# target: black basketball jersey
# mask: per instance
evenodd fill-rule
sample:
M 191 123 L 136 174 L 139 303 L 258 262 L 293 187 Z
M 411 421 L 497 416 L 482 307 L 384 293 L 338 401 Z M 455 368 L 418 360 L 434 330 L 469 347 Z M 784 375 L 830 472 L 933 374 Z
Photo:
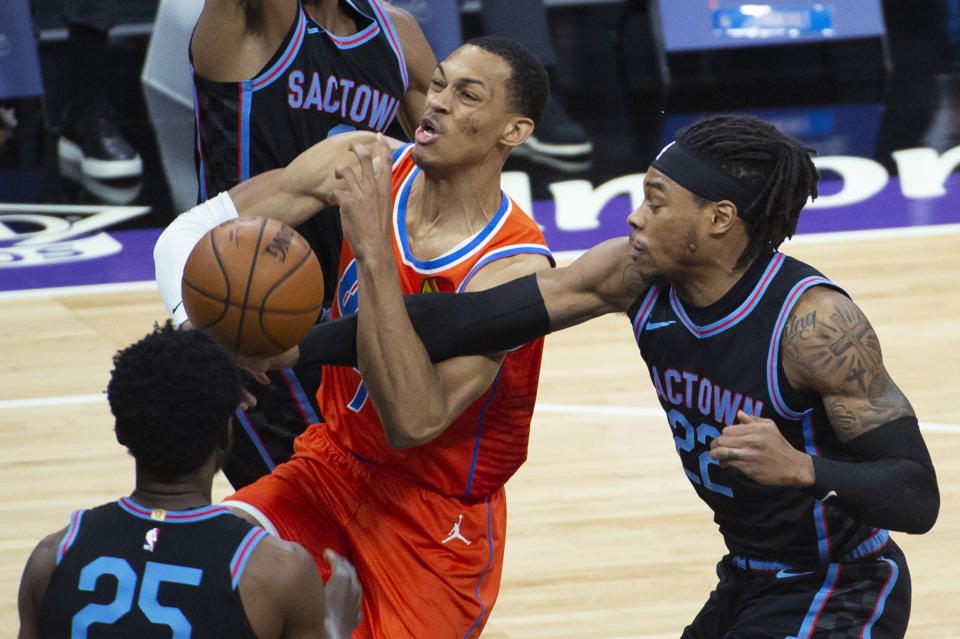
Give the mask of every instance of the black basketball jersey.
M 780 360 L 780 343 L 788 316 L 803 292 L 816 285 L 839 288 L 810 266 L 778 252 L 756 261 L 740 281 L 720 300 L 707 308 L 687 308 L 671 286 L 653 286 L 640 296 L 628 312 L 637 341 L 669 423 L 684 471 L 700 497 L 709 505 L 731 554 L 807 566 L 855 559 L 879 549 L 889 537 L 888 532 L 859 524 L 827 501 L 822 503 L 802 489 L 761 485 L 734 469 L 722 469 L 709 455 L 709 445 L 725 426 L 736 422 L 737 410 L 774 420 L 786 439 L 799 450 L 836 459 L 848 459 L 827 419 L 819 395 L 798 393 L 786 380 Z
M 335 36 L 316 23 L 300 6 L 291 28 L 275 55 L 253 79 L 240 82 L 212 82 L 192 72 L 195 88 L 196 152 L 200 202 L 264 171 L 285 166 L 304 150 L 333 134 L 353 130 L 385 131 L 396 115 L 408 85 L 407 68 L 399 37 L 380 0 L 345 0 L 358 26 L 357 33 L 346 37 Z M 318 214 L 298 229 L 313 246 L 325 274 L 326 292 L 335 288 L 342 234 L 338 216 L 334 210 Z
M 126 497 L 118 501 L 87 510 L 75 511 L 57 551 L 57 564 L 42 599 L 39 614 L 41 639 L 69 637 L 160 639 L 198 637 L 207 638 L 256 639 L 243 608 L 237 588 L 249 556 L 267 533 L 234 515 L 226 506 L 210 506 L 184 511 L 147 510 Z

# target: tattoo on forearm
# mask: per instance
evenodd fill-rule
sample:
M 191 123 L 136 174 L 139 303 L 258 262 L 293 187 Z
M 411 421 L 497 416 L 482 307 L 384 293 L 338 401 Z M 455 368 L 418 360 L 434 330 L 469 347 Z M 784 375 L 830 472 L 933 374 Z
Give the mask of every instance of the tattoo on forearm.
M 841 441 L 846 441 L 857 435 L 859 431 L 859 418 L 845 405 L 839 401 L 835 401 L 826 407 L 831 423 L 836 431 Z

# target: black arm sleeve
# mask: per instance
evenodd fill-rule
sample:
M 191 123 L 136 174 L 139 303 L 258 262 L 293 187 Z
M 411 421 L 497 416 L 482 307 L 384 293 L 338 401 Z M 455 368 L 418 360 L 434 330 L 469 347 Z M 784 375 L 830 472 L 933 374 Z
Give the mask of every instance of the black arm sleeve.
M 471 293 L 430 293 L 405 296 L 407 311 L 414 328 L 435 363 L 455 356 L 491 353 L 511 349 L 550 333 L 548 314 L 534 273 L 493 288 Z M 351 315 L 317 324 L 300 344 L 300 363 L 348 366 L 356 366 L 356 315 Z
M 868 525 L 911 533 L 925 533 L 932 527 L 938 515 L 940 500 L 935 471 L 915 417 L 903 417 L 875 428 L 847 442 L 844 446 L 859 460 L 854 462 L 838 461 L 817 456 L 813 457 L 815 480 L 810 492 L 823 501 L 835 496 L 837 506 Z

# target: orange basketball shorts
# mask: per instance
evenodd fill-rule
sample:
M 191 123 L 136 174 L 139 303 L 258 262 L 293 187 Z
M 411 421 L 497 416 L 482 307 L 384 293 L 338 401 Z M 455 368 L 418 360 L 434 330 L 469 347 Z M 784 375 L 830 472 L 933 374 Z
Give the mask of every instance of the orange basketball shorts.
M 462 638 L 479 636 L 493 606 L 500 586 L 506 523 L 506 503 L 503 489 L 477 502 L 448 497 L 398 479 L 388 472 L 354 458 L 325 434 L 312 438 L 310 449 L 299 445 L 292 459 L 227 499 L 255 507 L 282 538 L 300 543 L 309 551 L 326 580 L 331 571 L 321 557 L 325 548 L 332 548 L 355 564 L 363 591 L 363 621 L 353 635 L 354 639 L 376 638 Z

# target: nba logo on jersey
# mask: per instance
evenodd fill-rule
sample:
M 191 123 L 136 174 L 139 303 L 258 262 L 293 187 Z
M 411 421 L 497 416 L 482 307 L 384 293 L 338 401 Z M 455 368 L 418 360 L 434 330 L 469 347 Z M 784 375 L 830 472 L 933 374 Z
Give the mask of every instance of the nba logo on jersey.
M 158 528 L 154 527 L 148 531 L 145 535 L 145 542 L 142 549 L 152 552 L 154 551 L 156 543 L 158 539 Z

